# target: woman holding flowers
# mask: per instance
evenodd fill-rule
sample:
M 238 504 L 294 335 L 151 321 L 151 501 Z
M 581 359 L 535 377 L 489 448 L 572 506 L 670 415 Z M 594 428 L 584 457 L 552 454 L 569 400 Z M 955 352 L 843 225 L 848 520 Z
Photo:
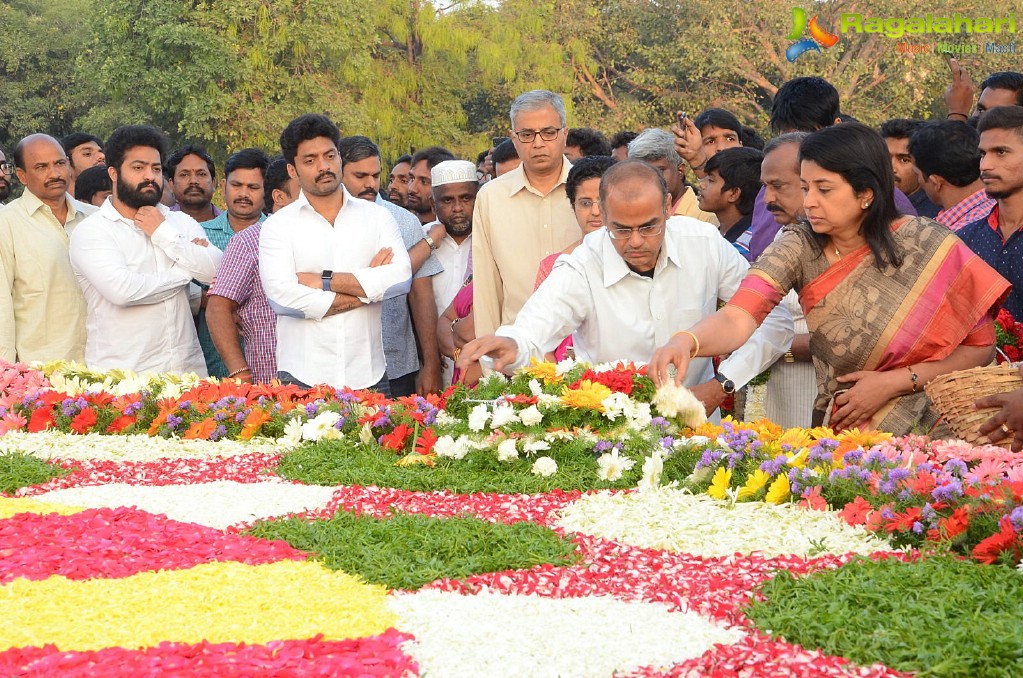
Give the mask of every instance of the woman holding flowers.
M 992 319 L 1010 285 L 948 230 L 927 219 L 902 216 L 895 210 L 892 168 L 884 143 L 875 131 L 859 123 L 844 123 L 813 133 L 800 144 L 800 170 L 806 221 L 790 226 L 755 263 L 736 294 L 723 309 L 676 335 L 655 353 L 649 369 L 656 383 L 668 382 L 668 365 L 677 367 L 676 383 L 681 381 L 692 357 L 725 354 L 741 346 L 789 290 L 797 289 L 810 331 L 810 347 L 818 378 L 813 425 L 828 424 L 836 430 L 855 427 L 879 429 L 901 435 L 916 430 L 931 431 L 938 418 L 923 390 L 923 384 L 944 373 L 988 364 L 994 355 L 995 333 Z

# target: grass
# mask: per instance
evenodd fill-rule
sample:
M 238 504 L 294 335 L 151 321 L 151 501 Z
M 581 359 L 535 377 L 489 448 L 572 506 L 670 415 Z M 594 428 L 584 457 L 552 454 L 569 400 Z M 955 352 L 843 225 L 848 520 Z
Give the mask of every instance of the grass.
M 247 532 L 259 538 L 285 540 L 295 548 L 305 551 L 329 568 L 359 575 L 371 583 L 381 584 L 393 589 L 416 589 L 439 578 L 460 578 L 479 573 L 528 568 L 541 564 L 570 565 L 577 560 L 574 544 L 547 528 L 528 522 L 510 524 L 492 523 L 469 516 L 443 519 L 411 514 L 396 513 L 385 520 L 339 511 L 334 517 L 310 522 L 299 518 L 259 522 Z
M 845 566 L 798 578 L 782 571 L 760 589 L 766 600 L 753 602 L 746 612 L 758 627 L 790 642 L 847 658 L 864 666 L 878 661 L 898 671 L 915 672 L 920 676 L 1017 677 L 1023 675 L 1023 574 L 1005 567 L 983 566 L 950 557 L 934 557 L 911 563 L 858 559 Z
M 58 465 L 47 462 L 36 457 L 25 453 L 15 451 L 0 455 L 0 493 L 9 494 L 20 488 L 31 486 L 47 482 L 53 478 L 67 475 L 70 471 Z

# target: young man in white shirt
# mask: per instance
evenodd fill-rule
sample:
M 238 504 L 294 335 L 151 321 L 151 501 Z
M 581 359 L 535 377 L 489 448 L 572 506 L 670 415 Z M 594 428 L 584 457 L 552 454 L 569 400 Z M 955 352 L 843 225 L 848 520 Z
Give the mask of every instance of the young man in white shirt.
M 524 305 L 513 324 L 500 327 L 495 334 L 472 341 L 463 348 L 458 365 L 462 368 L 486 355 L 493 359 L 495 369 L 506 370 L 523 366 L 532 357 L 541 358 L 571 332 L 578 359 L 594 363 L 622 360 L 647 361 L 662 341 L 716 310 L 719 301 L 726 301 L 734 294 L 748 269 L 748 262 L 709 224 L 687 217 L 668 217 L 670 199 L 664 178 L 656 169 L 641 161 L 626 161 L 613 166 L 603 175 L 600 188 L 601 210 L 605 227 L 586 236 L 581 247 L 559 258 L 552 272 Z M 787 351 L 793 335 L 792 317 L 786 308 L 780 306 L 745 345 L 722 362 L 716 376 L 710 358 L 704 358 L 688 374 L 685 383 L 704 404 L 709 414 L 716 410 L 727 394 L 744 385 Z
M 268 299 L 277 314 L 277 365 L 281 380 L 301 386 L 320 384 L 357 389 L 372 388 L 388 395 L 381 327 L 381 300 L 410 292 L 412 272 L 410 260 L 393 217 L 385 208 L 367 201 L 353 199 L 341 182 L 340 133 L 335 124 L 322 115 L 306 114 L 291 121 L 281 135 L 281 145 L 290 175 L 297 179 L 301 192 L 297 200 L 267 219 L 260 234 L 259 272 Z
M 152 126 L 130 125 L 115 129 L 105 148 L 113 190 L 112 197 L 73 231 L 70 238 L 70 259 L 87 305 L 85 361 L 92 368 L 208 374 L 190 311 L 188 289 L 192 279 L 209 285 L 223 254 L 207 242 L 205 232 L 194 219 L 182 213 L 173 213 L 159 203 L 163 190 L 162 164 L 167 151 L 167 138 Z

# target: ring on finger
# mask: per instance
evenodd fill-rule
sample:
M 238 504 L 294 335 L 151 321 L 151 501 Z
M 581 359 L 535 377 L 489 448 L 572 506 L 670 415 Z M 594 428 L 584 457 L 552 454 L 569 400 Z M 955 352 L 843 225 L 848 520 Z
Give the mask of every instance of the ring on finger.
M 1003 433 L 1004 435 L 1008 436 L 1013 435 L 1014 431 L 1008 427 L 1004 422 L 1000 427 L 1000 429 Z

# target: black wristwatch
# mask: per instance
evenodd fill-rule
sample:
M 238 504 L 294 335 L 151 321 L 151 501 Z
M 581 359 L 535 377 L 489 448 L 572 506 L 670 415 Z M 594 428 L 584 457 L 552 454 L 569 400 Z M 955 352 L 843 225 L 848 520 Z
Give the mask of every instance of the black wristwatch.
M 723 375 L 719 373 L 714 376 L 715 378 L 720 384 L 724 393 L 727 395 L 733 394 L 736 389 L 735 383 Z
M 322 286 L 324 291 L 331 291 L 331 282 L 333 274 L 333 271 L 329 270 L 323 270 L 321 274 Z

